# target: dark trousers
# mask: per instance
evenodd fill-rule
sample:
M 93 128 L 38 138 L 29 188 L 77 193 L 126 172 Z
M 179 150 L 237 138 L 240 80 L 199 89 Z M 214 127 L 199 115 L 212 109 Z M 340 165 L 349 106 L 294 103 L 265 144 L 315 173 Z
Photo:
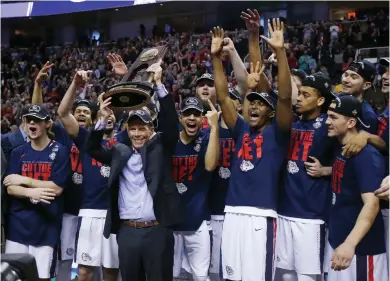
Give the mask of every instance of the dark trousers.
M 173 230 L 159 226 L 155 226 L 147 228 L 133 228 L 125 225 L 121 225 L 117 238 L 119 255 L 119 267 L 121 275 L 123 281 L 154 281 L 172 281 L 173 277 L 173 266 L 174 244 Z

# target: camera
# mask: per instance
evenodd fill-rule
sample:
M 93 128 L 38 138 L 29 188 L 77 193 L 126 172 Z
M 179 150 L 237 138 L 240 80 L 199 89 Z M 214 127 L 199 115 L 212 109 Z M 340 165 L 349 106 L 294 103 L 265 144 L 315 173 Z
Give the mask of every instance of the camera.
M 35 259 L 32 255 L 28 254 L 1 254 L 1 281 L 37 281 L 39 280 L 37 268 Z

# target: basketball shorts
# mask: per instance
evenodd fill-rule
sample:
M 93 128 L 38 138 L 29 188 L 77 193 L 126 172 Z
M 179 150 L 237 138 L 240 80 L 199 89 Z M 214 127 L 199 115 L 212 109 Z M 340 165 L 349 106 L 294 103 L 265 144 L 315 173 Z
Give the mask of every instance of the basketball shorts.
M 382 214 L 384 221 L 385 235 L 386 251 L 388 262 L 390 262 L 389 257 L 389 238 L 390 240 L 389 233 L 389 209 L 384 209 L 380 212 L 382 212 Z
M 323 224 L 306 223 L 299 221 L 290 220 L 284 217 L 278 217 L 277 244 L 276 249 L 277 257 L 276 267 L 287 270 L 292 270 L 299 274 L 315 275 L 322 274 L 325 243 L 325 225 Z
M 105 218 L 79 217 L 76 239 L 75 263 L 87 266 L 102 266 L 105 268 L 119 268 L 118 247 L 116 235 L 111 234 L 108 240 L 103 235 L 104 226 L 105 222 Z
M 39 278 L 43 279 L 54 278 L 55 274 L 57 255 L 57 251 L 53 247 L 49 246 L 31 246 L 22 244 L 8 240 L 6 240 L 5 249 L 5 254 L 30 254 L 35 257 Z
M 194 231 L 175 231 L 174 234 L 175 239 L 174 252 L 174 262 L 173 273 L 174 277 L 179 277 L 184 257 L 188 260 L 189 267 L 195 281 L 200 280 L 207 280 L 204 278 L 207 278 L 210 265 L 211 240 L 210 235 L 209 227 L 206 221 L 203 221 L 198 230 Z
M 340 271 L 334 271 L 331 267 L 331 257 L 333 256 L 334 250 L 328 242 L 326 247 L 329 249 L 329 255 L 330 259 L 325 260 L 328 270 L 328 281 L 382 281 L 389 280 L 388 273 L 388 269 L 386 253 L 375 255 L 370 256 L 366 255 L 366 256 L 355 255 L 350 265 L 347 269 Z
M 78 218 L 79 217 L 68 214 L 64 214 L 63 216 L 62 223 L 61 240 L 60 245 L 60 252 L 59 259 L 64 261 L 67 260 L 73 260 L 75 251 L 75 241 L 77 229 L 78 222 Z
M 221 249 L 222 233 L 224 218 L 224 216 L 213 216 L 211 217 L 212 239 L 212 243 L 211 254 L 210 275 L 215 275 L 219 276 L 220 273 L 221 275 L 221 266 L 220 262 L 221 256 Z
M 275 250 L 277 226 L 277 219 L 275 218 L 249 215 L 232 213 L 226 213 L 223 226 L 221 247 L 222 257 L 222 270 L 224 279 L 247 281 L 266 281 L 273 280 L 275 268 Z

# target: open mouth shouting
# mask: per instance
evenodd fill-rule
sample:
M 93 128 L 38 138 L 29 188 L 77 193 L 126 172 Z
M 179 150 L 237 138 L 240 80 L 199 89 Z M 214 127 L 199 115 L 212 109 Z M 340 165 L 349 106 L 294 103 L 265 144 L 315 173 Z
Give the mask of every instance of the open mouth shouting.
M 259 121 L 258 120 L 260 116 L 261 115 L 257 112 L 259 111 L 250 111 L 249 114 L 249 120 L 253 122 Z
M 190 135 L 195 134 L 196 134 L 198 130 L 198 126 L 199 127 L 197 123 L 195 122 L 197 121 L 187 121 L 186 124 L 187 133 L 192 134 Z
M 108 129 L 112 129 L 114 125 L 114 121 L 113 118 L 109 117 L 107 120 L 107 124 L 106 128 Z
M 79 116 L 77 119 L 77 121 L 79 125 L 79 126 L 84 128 L 86 127 L 87 119 L 85 116 Z
M 36 138 L 38 135 L 38 129 L 36 124 L 32 125 L 33 124 L 29 124 L 28 127 L 28 134 L 30 138 Z
M 202 91 L 200 95 L 200 97 L 205 100 L 206 100 L 210 99 L 210 95 L 211 96 L 209 92 L 207 91 Z

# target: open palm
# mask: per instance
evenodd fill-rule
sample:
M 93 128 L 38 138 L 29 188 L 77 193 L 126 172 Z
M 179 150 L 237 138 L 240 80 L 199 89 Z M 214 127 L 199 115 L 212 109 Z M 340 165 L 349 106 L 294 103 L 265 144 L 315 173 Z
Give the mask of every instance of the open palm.
M 250 32 L 257 32 L 259 31 L 260 23 L 260 16 L 257 10 L 255 10 L 247 9 L 247 12 L 241 12 L 241 17 L 245 22 L 247 29 Z
M 113 72 L 117 75 L 121 77 L 125 76 L 128 72 L 127 66 L 125 64 L 120 55 L 116 54 L 108 54 L 107 57 L 113 69 Z
M 214 27 L 212 31 L 210 31 L 212 39 L 211 52 L 212 55 L 216 55 L 220 54 L 224 45 L 224 31 L 223 29 L 218 27 Z
M 276 18 L 272 19 L 272 26 L 271 23 L 268 23 L 268 29 L 270 34 L 270 38 L 264 37 L 266 36 L 261 36 L 261 38 L 265 40 L 273 50 L 284 48 L 284 23 L 280 21 L 280 19 L 279 18 L 275 19 Z

